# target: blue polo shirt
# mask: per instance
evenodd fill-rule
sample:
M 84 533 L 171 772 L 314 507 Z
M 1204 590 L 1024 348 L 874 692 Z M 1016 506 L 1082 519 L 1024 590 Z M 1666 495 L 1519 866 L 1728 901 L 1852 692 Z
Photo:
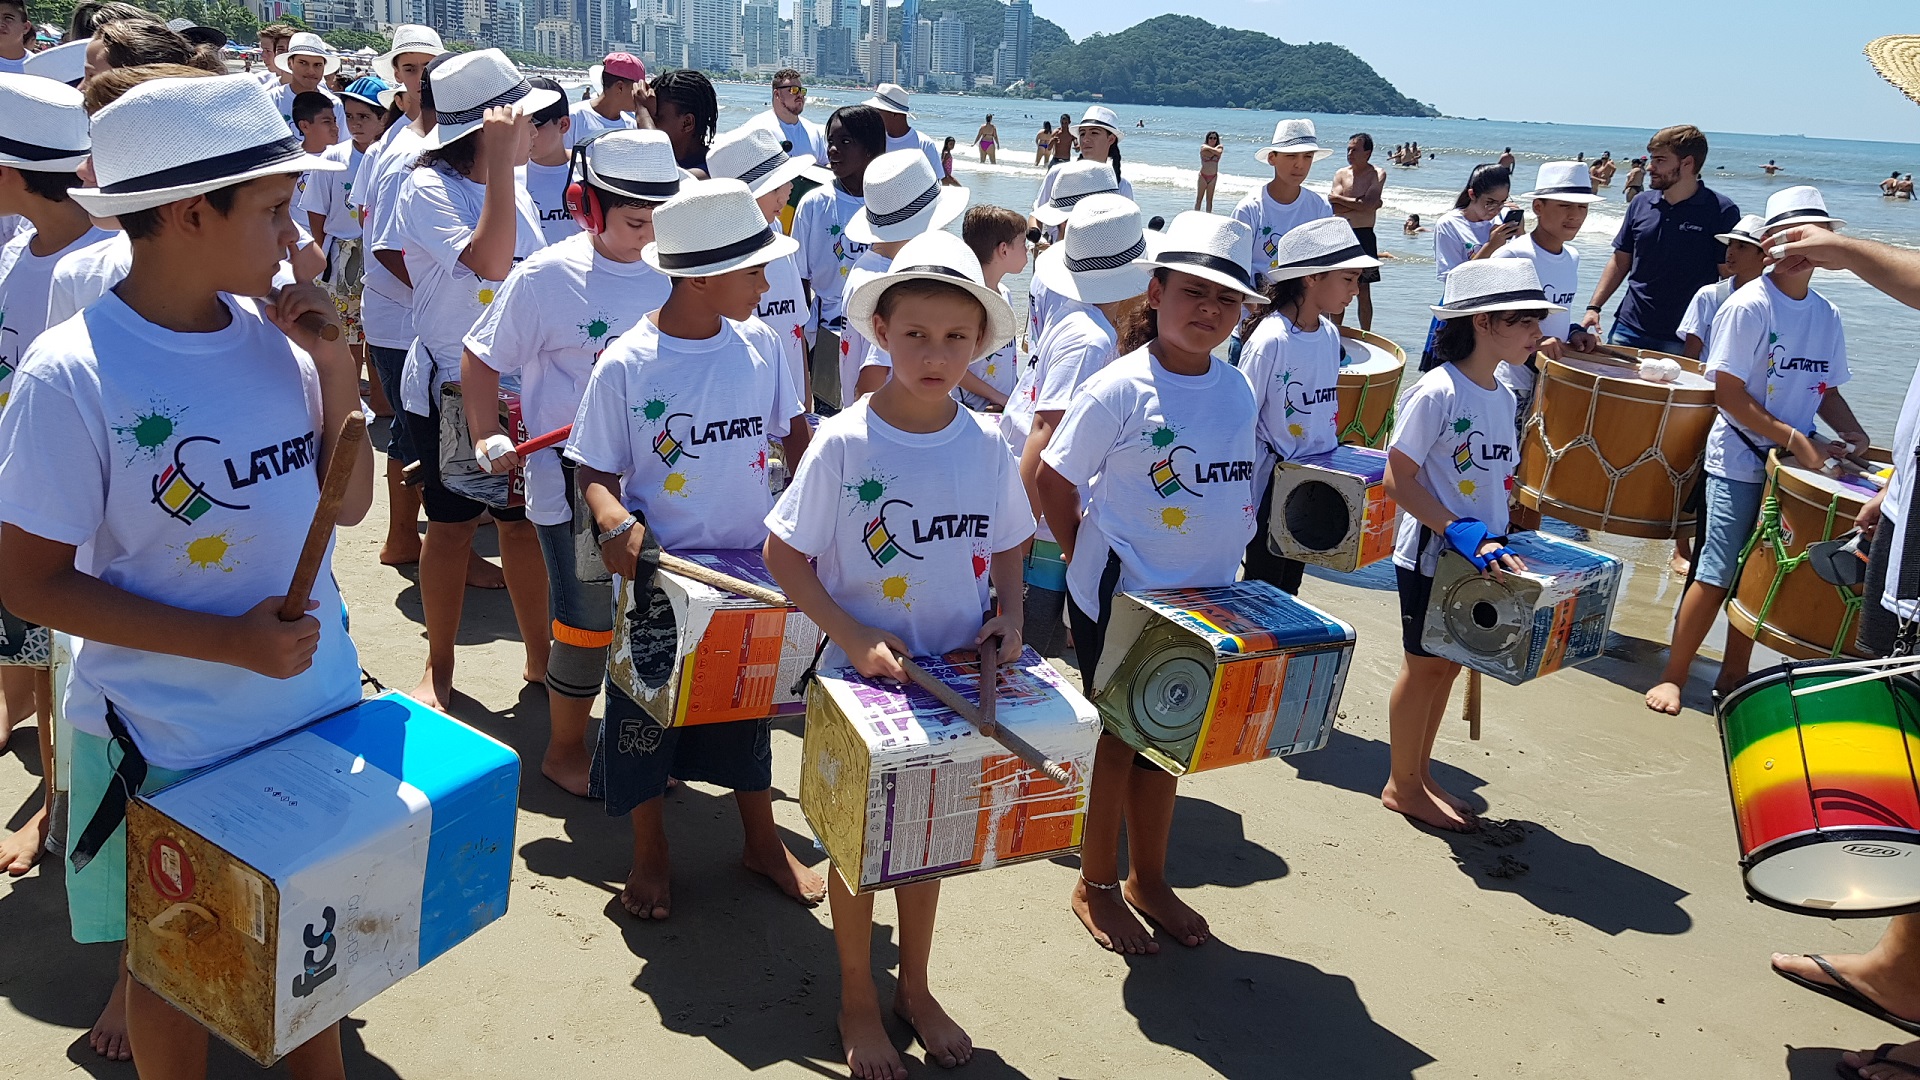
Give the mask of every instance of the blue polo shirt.
M 1614 243 L 1615 250 L 1628 253 L 1632 259 L 1625 296 L 1616 313 L 1616 322 L 1645 337 L 1677 339 L 1678 326 L 1695 291 L 1718 280 L 1718 267 L 1725 258 L 1725 245 L 1714 236 L 1732 230 L 1741 212 L 1733 202 L 1702 184 L 1690 198 L 1669 204 L 1660 190 L 1646 190 L 1631 201 Z

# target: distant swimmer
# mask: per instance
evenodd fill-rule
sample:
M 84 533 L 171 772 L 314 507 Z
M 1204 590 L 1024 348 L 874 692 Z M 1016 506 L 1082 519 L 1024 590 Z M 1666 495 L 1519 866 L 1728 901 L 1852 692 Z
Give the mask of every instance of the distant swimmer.
M 1418 214 L 1409 214 L 1403 225 L 1403 234 L 1410 237 L 1430 230 L 1422 225 Z
M 1051 151 L 1053 136 L 1052 121 L 1043 121 L 1042 129 L 1036 134 L 1036 153 L 1034 165 L 1039 166 L 1047 164 Z
M 1896 198 L 1912 200 L 1915 196 L 1915 187 L 1912 173 L 1904 175 L 1896 187 Z
M 1898 170 L 1894 170 L 1888 179 L 1881 182 L 1880 187 L 1883 196 L 1893 197 L 1896 193 L 1901 174 Z
M 1515 166 L 1516 160 L 1511 147 L 1506 147 L 1498 159 L 1498 164 L 1511 170 Z
M 1764 166 L 1761 166 L 1762 170 L 1770 177 L 1778 173 L 1781 169 L 1774 160 L 1770 159 Z
M 1200 153 L 1200 166 L 1198 174 L 1194 209 L 1212 213 L 1217 180 L 1219 163 L 1224 151 L 1218 131 L 1209 131 L 1204 138 Z
M 1589 173 L 1593 186 L 1596 190 L 1600 187 L 1609 185 L 1617 172 L 1617 164 L 1611 158 L 1610 151 L 1603 151 L 1602 156 L 1590 166 Z
M 1633 158 L 1623 186 L 1623 197 L 1628 203 L 1644 191 L 1644 187 L 1646 172 L 1646 158 Z

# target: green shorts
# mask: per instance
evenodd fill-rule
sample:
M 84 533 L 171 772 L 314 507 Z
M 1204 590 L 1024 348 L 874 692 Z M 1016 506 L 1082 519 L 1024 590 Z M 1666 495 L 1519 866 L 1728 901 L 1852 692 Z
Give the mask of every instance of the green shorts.
M 110 836 L 84 870 L 75 870 L 67 863 L 67 897 L 73 939 L 80 943 L 119 941 L 126 939 L 126 830 L 124 821 Z M 114 778 L 113 765 L 121 759 L 111 740 L 74 728 L 72 734 L 68 837 L 79 838 Z M 150 766 L 140 793 L 149 793 L 188 777 L 198 770 L 177 771 Z

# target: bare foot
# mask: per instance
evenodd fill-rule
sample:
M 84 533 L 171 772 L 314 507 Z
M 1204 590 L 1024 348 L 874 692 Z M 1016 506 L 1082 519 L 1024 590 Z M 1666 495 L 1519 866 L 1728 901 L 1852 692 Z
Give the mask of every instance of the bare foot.
M 1674 682 L 1666 681 L 1658 684 L 1649 690 L 1645 696 L 1646 707 L 1653 711 L 1677 716 L 1681 710 L 1681 687 Z
M 1842 1055 L 1841 1062 L 1843 1068 L 1866 1080 L 1910 1080 L 1920 1072 L 1920 1042 L 1910 1042 L 1903 1045 L 1887 1043 L 1872 1051 L 1849 1052 Z M 1841 1075 L 1850 1075 L 1843 1071 Z
M 381 564 L 391 566 L 415 565 L 419 560 L 422 546 L 418 534 L 413 534 L 410 543 L 403 539 L 399 540 L 391 537 L 383 544 L 378 557 Z
M 1189 947 L 1196 947 L 1209 940 L 1210 930 L 1206 920 L 1176 895 L 1170 886 L 1162 882 L 1152 886 L 1140 886 L 1130 879 L 1122 884 L 1122 892 L 1127 902 L 1178 941 Z
M 1475 816 L 1469 804 L 1463 799 L 1446 790 L 1428 773 L 1423 778 L 1425 787 L 1430 796 L 1452 809 L 1463 820 L 1470 820 Z
M 1091 886 L 1083 879 L 1077 879 L 1071 894 L 1070 907 L 1097 943 L 1108 950 L 1125 955 L 1153 954 L 1159 952 L 1159 946 L 1150 933 L 1123 901 L 1117 888 L 1098 889 Z
M 1889 970 L 1886 965 L 1873 963 L 1872 954 L 1824 954 L 1823 958 L 1860 993 L 1901 1019 L 1920 1023 L 1920 990 L 1910 975 L 1902 981 L 1903 970 Z M 1774 968 L 1822 986 L 1836 986 L 1835 982 L 1810 958 L 1801 954 L 1774 953 L 1771 959 Z
M 876 1003 L 854 1004 L 843 1000 L 838 1022 L 847 1064 L 852 1076 L 861 1080 L 906 1080 L 908 1074 L 903 1062 L 886 1031 Z
M 478 554 L 470 551 L 466 580 L 467 587 L 491 590 L 505 589 L 505 578 L 501 568 Z
M 803 863 L 781 843 L 779 853 L 743 852 L 742 864 L 748 869 L 769 879 L 791 898 L 808 907 L 816 906 L 825 899 L 827 886 L 824 878 Z
M 108 1001 L 87 1037 L 88 1042 L 96 1054 L 108 1060 L 117 1061 L 131 1061 L 132 1055 L 127 1023 L 125 999 L 128 975 L 123 964 Z
M 452 693 L 450 676 L 444 681 L 437 679 L 430 668 L 410 694 L 416 700 L 432 709 L 450 714 L 449 704 Z
M 588 797 L 591 759 L 583 754 L 576 754 L 569 757 L 556 756 L 551 746 L 542 759 L 541 771 L 544 776 L 568 793 L 581 797 Z
M 670 916 L 670 867 L 663 848 L 658 857 L 635 863 L 620 894 L 620 902 L 628 913 L 641 920 L 654 921 L 664 920 Z
M 1417 822 L 1438 829 L 1455 832 L 1473 832 L 1476 826 L 1468 819 L 1463 817 L 1450 806 L 1437 800 L 1423 787 L 1405 796 L 1390 782 L 1381 795 L 1381 800 L 1384 806 Z
M 1670 557 L 1669 564 L 1670 572 L 1677 576 L 1685 577 L 1691 569 L 1690 560 L 1676 553 Z
M 926 1051 L 928 1060 L 945 1068 L 953 1068 L 966 1064 L 974 1051 L 970 1038 L 929 992 L 911 996 L 902 987 L 896 991 L 893 1007 L 895 1013 L 910 1026 Z
M 0 841 L 0 866 L 11 876 L 18 877 L 25 874 L 38 863 L 44 851 L 49 817 L 44 805 L 17 831 Z

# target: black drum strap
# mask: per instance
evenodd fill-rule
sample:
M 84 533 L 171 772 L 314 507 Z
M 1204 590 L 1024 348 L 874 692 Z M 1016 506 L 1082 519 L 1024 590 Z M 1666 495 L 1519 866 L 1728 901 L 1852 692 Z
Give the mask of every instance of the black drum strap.
M 120 748 L 121 754 L 99 803 L 87 825 L 73 845 L 70 858 L 73 869 L 77 872 L 85 868 L 125 820 L 127 805 L 146 780 L 149 765 L 132 738 L 124 721 L 111 701 L 106 702 L 106 721 L 111 735 L 110 746 Z
M 1909 465 L 1913 469 L 1907 488 L 1907 505 L 1902 508 L 1902 559 L 1897 571 L 1895 599 L 1903 601 L 1920 599 L 1920 513 L 1915 506 L 1915 484 L 1920 482 L 1920 449 L 1916 449 L 1915 460 Z

